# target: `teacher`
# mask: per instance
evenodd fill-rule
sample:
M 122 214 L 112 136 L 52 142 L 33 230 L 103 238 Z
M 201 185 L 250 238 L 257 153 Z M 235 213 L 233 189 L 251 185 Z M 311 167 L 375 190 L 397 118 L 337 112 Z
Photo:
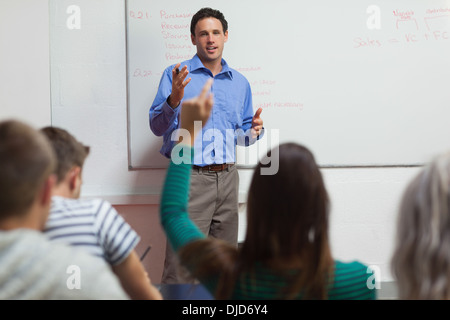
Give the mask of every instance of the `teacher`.
M 178 138 L 177 133 L 180 121 L 180 112 L 182 101 L 197 96 L 207 80 L 213 78 L 211 92 L 214 97 L 214 103 L 210 118 L 204 125 L 201 133 L 196 137 L 194 145 L 194 159 L 189 196 L 189 206 L 188 210 L 190 217 L 204 234 L 224 240 L 237 246 L 238 228 L 238 202 L 239 176 L 235 165 L 236 145 L 250 146 L 263 135 L 263 121 L 260 116 L 262 109 L 260 108 L 253 114 L 251 87 L 247 79 L 239 72 L 229 67 L 222 57 L 224 46 L 228 39 L 228 24 L 222 12 L 209 8 L 202 8 L 192 18 L 190 28 L 192 45 L 196 46 L 197 52 L 192 59 L 167 67 L 163 73 L 157 93 L 149 112 L 149 121 L 152 132 L 157 136 L 163 136 L 163 145 L 160 152 L 169 159 L 180 156 L 173 147 Z M 182 283 L 193 282 L 187 275 L 183 275 L 172 248 L 167 244 L 162 283 Z
M 174 132 L 179 126 L 179 119 L 182 100 L 197 96 L 207 80 L 213 78 L 212 92 L 215 102 L 209 119 L 196 139 L 194 145 L 194 163 L 191 178 L 192 183 L 189 195 L 189 215 L 203 233 L 237 245 L 238 225 L 238 202 L 239 178 L 235 163 L 237 144 L 247 146 L 252 144 L 262 136 L 263 122 L 260 116 L 261 108 L 253 115 L 252 94 L 249 82 L 243 75 L 230 67 L 222 57 L 223 50 L 228 38 L 228 24 L 222 12 L 209 8 L 203 8 L 192 17 L 190 29 L 192 44 L 197 47 L 197 53 L 192 59 L 167 67 L 162 76 L 156 96 L 150 109 L 150 128 L 155 135 L 164 137 L 161 153 L 168 158 L 173 158 L 172 152 L 176 136 Z M 185 283 L 191 281 L 177 272 L 178 264 L 169 243 L 167 243 L 166 256 L 161 283 Z

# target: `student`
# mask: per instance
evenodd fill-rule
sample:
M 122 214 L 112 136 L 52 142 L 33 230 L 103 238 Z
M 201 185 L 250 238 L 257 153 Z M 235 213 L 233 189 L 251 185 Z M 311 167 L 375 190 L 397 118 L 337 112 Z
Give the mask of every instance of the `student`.
M 236 144 L 247 146 L 256 142 L 263 135 L 263 121 L 260 115 L 262 108 L 253 113 L 251 87 L 247 79 L 237 71 L 231 68 L 222 57 L 224 48 L 228 38 L 228 24 L 224 16 L 220 11 L 209 8 L 202 8 L 192 18 L 190 28 L 191 40 L 197 52 L 192 59 L 167 67 L 162 75 L 158 90 L 149 112 L 149 121 L 152 132 L 158 136 L 164 136 L 164 142 L 160 153 L 169 159 L 172 155 L 174 140 L 173 135 L 179 127 L 179 117 L 182 101 L 196 96 L 207 79 L 214 79 L 214 89 L 215 103 L 213 111 L 214 115 L 206 125 L 196 142 L 196 156 L 192 170 L 192 180 L 189 207 L 190 216 L 204 234 L 227 241 L 237 247 L 238 231 L 238 197 L 239 179 L 235 164 L 235 152 Z M 162 279 L 162 283 L 171 283 L 186 282 L 190 280 L 177 273 L 177 264 L 169 244 L 166 248 L 166 259 Z
M 438 156 L 425 166 L 408 185 L 401 200 L 397 224 L 396 243 L 392 259 L 392 270 L 397 282 L 399 299 L 415 299 L 426 300 L 430 299 L 445 300 L 450 299 L 450 175 L 450 152 Z
M 60 299 L 128 299 L 117 278 L 104 261 L 86 253 L 67 246 L 50 242 L 42 232 L 49 210 L 55 178 L 52 174 L 56 164 L 56 160 L 51 146 L 42 133 L 19 121 L 9 120 L 0 122 L 0 299 Z
M 135 250 L 140 238 L 131 227 L 108 202 L 100 199 L 79 199 L 81 191 L 82 177 L 82 170 L 85 159 L 89 153 L 90 149 L 79 142 L 68 132 L 62 128 L 50 127 L 41 128 L 42 133 L 48 138 L 52 145 L 57 159 L 56 173 L 57 181 L 52 196 L 51 210 L 44 231 L 51 241 L 69 244 L 86 250 L 92 254 L 100 257 L 106 260 L 120 280 L 125 290 L 132 299 L 162 299 L 160 292 L 153 286 Z
M 184 140 L 179 144 L 183 149 L 183 161 L 177 165 L 172 161 L 169 166 L 161 200 L 161 222 L 172 246 L 179 255 L 182 264 L 219 299 L 376 299 L 375 291 L 367 286 L 374 274 L 368 267 L 356 261 L 349 263 L 333 260 L 329 244 L 328 227 L 329 200 L 320 171 L 310 151 L 304 147 L 296 144 L 284 144 L 271 152 L 279 152 L 279 171 L 273 175 L 260 175 L 261 163 L 257 165 L 249 190 L 246 239 L 240 249 L 221 240 L 205 236 L 190 219 L 187 213 L 191 165 L 188 161 L 195 157 L 192 146 L 195 138 L 194 120 L 204 123 L 208 120 L 213 101 L 208 91 L 212 83 L 208 82 L 199 97 L 184 102 L 181 114 L 181 127 L 191 132 L 191 139 Z

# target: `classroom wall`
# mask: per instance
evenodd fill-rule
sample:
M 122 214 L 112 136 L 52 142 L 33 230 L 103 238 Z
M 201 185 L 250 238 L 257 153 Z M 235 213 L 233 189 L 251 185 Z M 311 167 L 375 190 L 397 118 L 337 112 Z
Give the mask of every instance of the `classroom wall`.
M 50 125 L 51 121 L 50 104 L 49 35 L 49 13 L 47 0 L 0 0 L 0 118 L 21 118 L 35 126 L 41 126 Z
M 165 175 L 164 169 L 142 170 L 129 170 L 127 147 L 127 102 L 125 0 L 86 0 L 82 1 L 50 0 L 50 40 L 52 124 L 67 129 L 83 142 L 91 146 L 91 153 L 85 165 L 82 197 L 101 197 L 110 201 L 141 236 L 142 240 L 138 247 L 138 253 L 142 253 L 149 243 L 153 246 L 144 263 L 154 283 L 159 283 L 162 271 L 165 243 L 165 238 L 160 226 L 158 216 L 159 194 Z M 342 260 L 357 260 L 378 267 L 380 281 L 393 281 L 389 265 L 394 242 L 397 204 L 405 185 L 417 171 L 417 167 L 376 168 L 344 168 L 322 169 L 332 204 L 330 233 L 333 255 Z M 245 237 L 245 194 L 251 179 L 251 170 L 240 170 L 241 207 L 239 240 Z M 81 18 L 80 29 L 68 29 L 66 22 L 70 16 L 66 9 L 74 4 L 80 8 Z M 33 113 L 50 112 L 45 105 L 38 110 L 30 106 L 28 111 Z M 0 85 L 9 81 L 0 74 Z M 17 62 L 24 58 L 17 56 Z M 32 57 L 35 52 L 27 52 Z

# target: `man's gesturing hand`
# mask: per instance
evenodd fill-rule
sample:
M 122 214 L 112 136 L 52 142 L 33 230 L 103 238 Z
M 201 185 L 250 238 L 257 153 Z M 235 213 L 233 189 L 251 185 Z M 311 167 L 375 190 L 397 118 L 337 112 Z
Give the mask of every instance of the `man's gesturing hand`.
M 262 108 L 259 108 L 256 112 L 252 119 L 252 131 L 251 129 L 252 137 L 254 138 L 258 137 L 261 133 L 261 131 L 263 127 L 263 121 L 260 116 L 262 111 Z
M 169 97 L 168 102 L 171 107 L 175 108 L 178 106 L 184 95 L 184 89 L 191 80 L 191 77 L 185 80 L 189 72 L 186 65 L 179 71 L 180 64 L 179 62 L 172 70 L 172 91 Z

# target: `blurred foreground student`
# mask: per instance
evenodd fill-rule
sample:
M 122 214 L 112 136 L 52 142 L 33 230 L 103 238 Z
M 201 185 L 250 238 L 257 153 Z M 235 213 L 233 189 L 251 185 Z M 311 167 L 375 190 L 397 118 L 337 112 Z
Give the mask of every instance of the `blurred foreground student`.
M 41 231 L 48 216 L 52 191 L 55 181 L 53 173 L 56 162 L 52 148 L 42 133 L 21 122 L 11 120 L 0 122 L 0 299 L 128 299 L 117 278 L 110 270 L 109 266 L 102 260 L 84 252 L 70 247 L 50 242 Z
M 406 189 L 401 202 L 397 224 L 397 238 L 392 260 L 393 273 L 397 280 L 399 299 L 435 299 L 439 300 L 450 299 L 450 152 L 437 157 L 424 167 L 420 172 L 410 183 Z
M 172 158 L 168 171 L 161 200 L 161 222 L 174 249 L 179 255 L 181 263 L 219 299 L 376 299 L 375 290 L 368 288 L 374 273 L 364 265 L 358 262 L 346 263 L 334 260 L 330 250 L 328 234 L 328 223 L 329 203 L 322 176 L 311 152 L 301 146 L 294 144 L 285 144 L 272 152 L 279 152 L 279 171 L 273 175 L 260 175 L 261 163 L 256 167 L 248 196 L 247 231 L 245 240 L 241 249 L 215 238 L 205 236 L 189 218 L 187 210 L 191 169 L 190 161 L 194 155 L 192 145 L 196 134 L 194 120 L 206 123 L 214 100 L 208 92 L 212 82 L 208 82 L 199 97 L 184 102 L 181 114 L 181 127 L 191 134 L 191 139 L 187 139 L 185 134 L 179 146 L 183 151 L 183 162 Z
M 83 145 L 64 129 L 53 127 L 46 127 L 41 130 L 51 142 L 57 158 L 56 174 L 57 180 L 53 195 L 50 213 L 44 231 L 50 240 L 62 243 L 67 243 L 73 246 L 85 249 L 89 252 L 106 260 L 120 280 L 125 290 L 132 299 L 163 299 L 157 288 L 153 286 L 134 248 L 139 241 L 139 237 L 131 227 L 108 202 L 100 199 L 79 199 L 81 191 L 82 177 L 82 170 L 85 160 L 89 153 L 89 147 Z

